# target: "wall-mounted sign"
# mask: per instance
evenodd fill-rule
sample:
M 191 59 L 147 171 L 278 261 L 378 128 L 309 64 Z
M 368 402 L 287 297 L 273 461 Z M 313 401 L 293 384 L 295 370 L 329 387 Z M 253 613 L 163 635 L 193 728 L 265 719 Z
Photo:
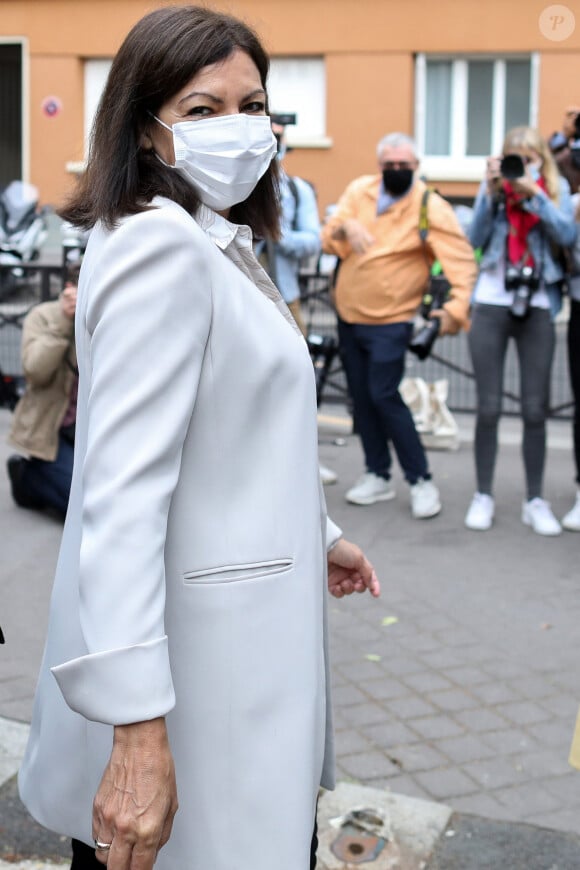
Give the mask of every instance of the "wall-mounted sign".
M 41 105 L 42 111 L 45 116 L 50 118 L 55 117 L 62 111 L 62 102 L 58 97 L 52 96 L 48 96 L 43 100 Z

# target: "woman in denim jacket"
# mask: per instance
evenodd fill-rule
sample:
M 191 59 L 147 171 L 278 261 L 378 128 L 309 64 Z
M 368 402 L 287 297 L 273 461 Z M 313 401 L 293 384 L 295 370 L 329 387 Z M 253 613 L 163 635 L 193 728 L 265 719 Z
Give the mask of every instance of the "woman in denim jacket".
M 563 271 L 557 248 L 573 245 L 576 235 L 573 211 L 568 184 L 559 174 L 547 145 L 536 130 L 526 127 L 515 127 L 507 133 L 502 155 L 519 155 L 524 167 L 523 176 L 504 163 L 502 174 L 500 158 L 488 158 L 487 176 L 478 193 L 469 235 L 474 247 L 483 249 L 479 277 L 473 296 L 473 316 L 469 342 L 477 389 L 477 412 L 475 442 L 477 489 L 465 518 L 467 528 L 483 531 L 491 527 L 494 518 L 493 479 L 497 450 L 497 431 L 501 409 L 504 363 L 509 339 L 515 339 L 520 368 L 521 406 L 524 428 L 522 448 L 527 490 L 522 509 L 522 521 L 540 535 L 558 535 L 562 528 L 542 495 L 546 440 L 545 422 L 547 416 L 551 370 L 555 341 L 553 318 L 560 308 Z M 513 156 L 506 163 L 518 162 Z

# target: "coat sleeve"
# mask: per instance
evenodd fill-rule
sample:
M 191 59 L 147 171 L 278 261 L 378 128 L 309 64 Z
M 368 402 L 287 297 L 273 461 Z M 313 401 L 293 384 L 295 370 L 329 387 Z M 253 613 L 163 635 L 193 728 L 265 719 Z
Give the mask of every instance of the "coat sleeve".
M 540 218 L 548 236 L 556 243 L 564 247 L 568 247 L 574 244 L 576 236 L 576 227 L 574 217 L 574 209 L 568 183 L 564 178 L 559 178 L 560 192 L 559 204 L 557 204 L 543 191 L 537 194 L 524 204 L 524 209 Z
M 169 509 L 179 473 L 182 448 L 194 405 L 211 323 L 211 291 L 204 235 L 185 214 L 165 207 L 131 217 L 111 234 L 84 289 L 87 296 L 86 322 L 76 326 L 89 334 L 90 355 L 88 393 L 87 447 L 82 469 L 82 534 L 78 583 L 81 628 L 88 653 L 52 668 L 68 706 L 89 719 L 115 725 L 151 719 L 166 714 L 175 703 L 164 623 L 165 587 L 164 550 Z
M 283 255 L 299 259 L 312 256 L 320 252 L 320 224 L 315 193 L 308 183 L 295 176 L 294 181 L 298 192 L 298 203 L 296 204 L 290 190 L 286 191 L 282 200 L 282 228 L 281 237 L 276 247 Z M 294 221 L 294 210 L 296 210 L 296 218 Z
M 34 386 L 41 387 L 49 385 L 73 343 L 74 327 L 74 320 L 62 313 L 60 300 L 39 305 L 32 309 L 25 319 L 23 325 L 22 348 L 22 358 L 23 370 L 27 381 Z

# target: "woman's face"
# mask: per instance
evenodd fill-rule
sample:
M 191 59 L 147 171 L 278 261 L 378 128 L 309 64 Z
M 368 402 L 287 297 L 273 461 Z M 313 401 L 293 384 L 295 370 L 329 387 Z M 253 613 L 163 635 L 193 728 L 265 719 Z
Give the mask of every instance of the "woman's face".
M 162 105 L 157 114 L 158 118 L 170 127 L 176 123 L 186 121 L 196 122 L 201 119 L 243 113 L 258 115 L 266 115 L 266 93 L 262 86 L 258 69 L 249 55 L 240 49 L 235 49 L 225 60 L 204 67 L 176 94 Z M 172 132 L 152 120 L 144 139 L 144 147 L 152 147 L 167 164 L 174 165 L 175 161 Z

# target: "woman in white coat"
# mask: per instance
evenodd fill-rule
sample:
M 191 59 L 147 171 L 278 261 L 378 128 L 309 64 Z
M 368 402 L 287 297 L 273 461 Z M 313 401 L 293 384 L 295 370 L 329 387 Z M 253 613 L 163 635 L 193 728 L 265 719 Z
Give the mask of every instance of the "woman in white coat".
M 48 635 L 28 747 L 19 778 L 22 800 L 41 823 L 74 839 L 74 870 L 105 864 L 115 870 L 265 870 L 308 870 L 318 786 L 333 786 L 324 583 L 337 596 L 379 587 L 372 566 L 327 518 L 318 475 L 315 385 L 307 347 L 280 297 L 252 254 L 252 234 L 277 233 L 275 145 L 267 115 L 267 58 L 255 34 L 236 19 L 198 7 L 161 8 L 142 19 L 129 34 L 114 61 L 97 116 L 88 168 L 64 215 L 76 225 L 93 228 L 81 272 L 76 319 L 79 388 L 73 484 L 51 605 Z

